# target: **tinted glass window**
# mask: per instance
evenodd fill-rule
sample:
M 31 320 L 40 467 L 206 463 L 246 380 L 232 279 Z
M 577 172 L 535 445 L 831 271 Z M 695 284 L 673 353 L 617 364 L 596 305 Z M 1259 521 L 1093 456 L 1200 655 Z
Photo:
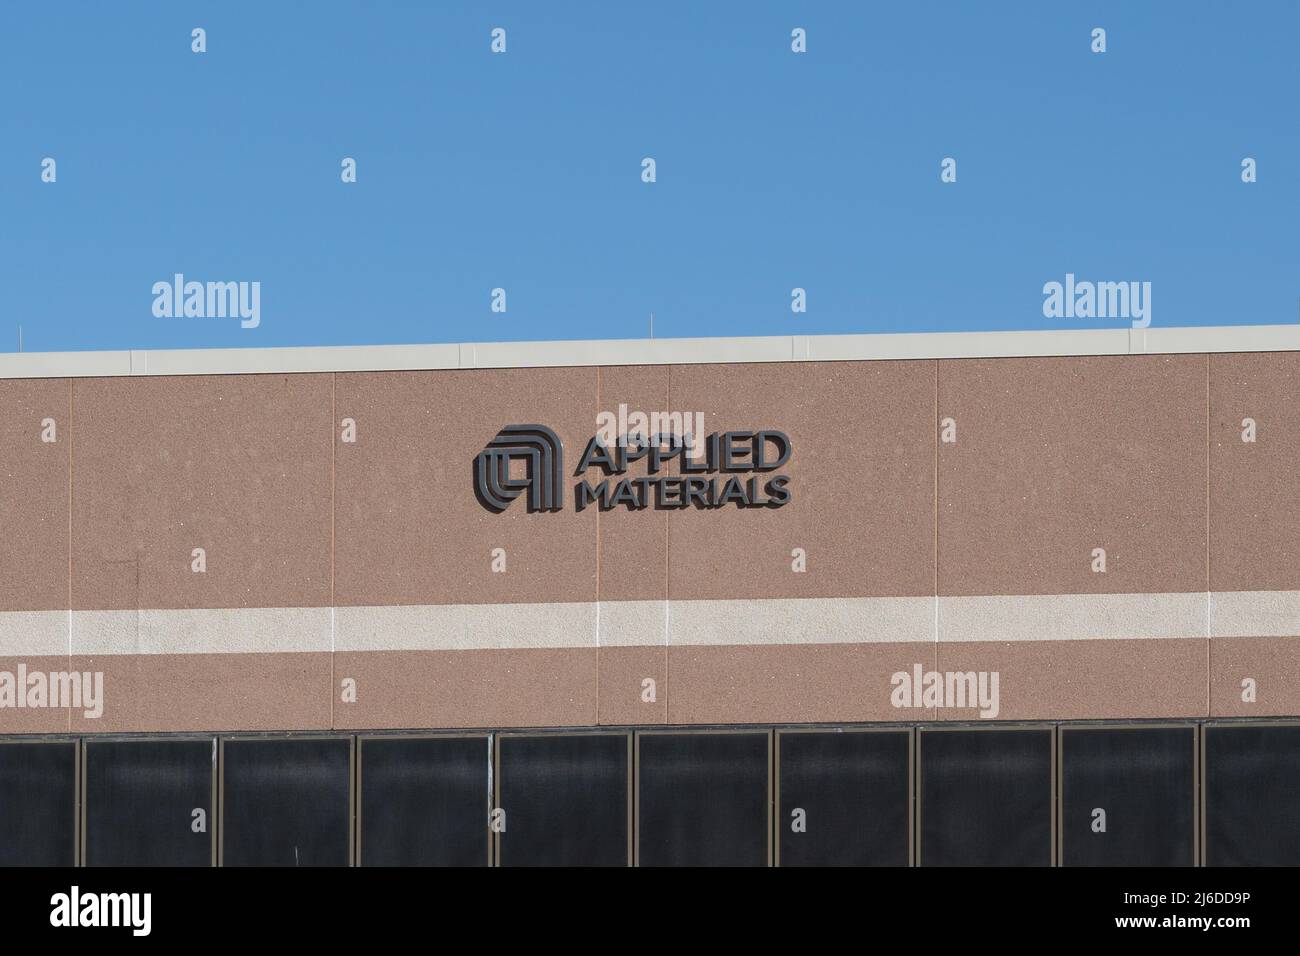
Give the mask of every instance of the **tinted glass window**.
M 765 733 L 705 734 L 639 734 L 638 841 L 640 866 L 762 866 L 768 864 L 769 826 L 769 735 Z
M 337 738 L 226 740 L 223 746 L 224 795 L 221 828 L 224 865 L 300 866 L 345 865 L 349 863 L 350 823 L 349 816 L 350 740 Z
M 76 839 L 76 744 L 72 742 L 0 743 L 0 866 L 70 866 L 75 864 Z
M 85 865 L 104 866 L 211 866 L 213 861 L 213 789 L 215 740 L 172 740 L 86 741 Z
M 1195 729 L 1189 727 L 1116 729 L 1096 728 L 1063 729 L 1061 739 L 1062 781 L 1062 864 L 1078 866 L 1190 866 L 1195 864 Z
M 507 827 L 498 837 L 501 865 L 549 865 L 626 866 L 629 862 L 629 737 L 624 734 L 597 735 L 509 736 L 499 737 L 501 805 L 506 814 Z
M 922 865 L 1051 865 L 1051 770 L 1052 730 L 962 731 L 920 731 L 920 857 Z
M 1259 725 L 1205 726 L 1206 767 L 1206 861 L 1207 865 L 1300 866 L 1300 727 Z
M 486 866 L 490 861 L 488 819 L 491 796 L 490 737 L 399 738 L 385 737 L 360 739 L 360 791 L 361 863 L 373 866 Z
M 780 865 L 907 865 L 909 861 L 909 756 L 911 741 L 908 731 L 778 733 L 779 755 L 780 804 L 777 822 L 780 846 Z

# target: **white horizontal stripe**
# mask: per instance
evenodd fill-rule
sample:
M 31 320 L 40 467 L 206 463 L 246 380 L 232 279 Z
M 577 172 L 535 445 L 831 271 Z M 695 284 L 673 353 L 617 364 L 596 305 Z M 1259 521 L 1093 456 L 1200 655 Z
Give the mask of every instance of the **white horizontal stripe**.
M 450 650 L 591 647 L 596 645 L 595 629 L 596 603 L 575 603 L 439 605 L 341 607 L 336 610 L 336 650 L 341 651 L 399 650 Z
M 609 647 L 667 645 L 672 612 L 668 601 L 656 601 L 608 601 L 599 603 L 599 645 Z
M 444 650 L 658 646 L 784 645 L 860 643 L 1160 639 L 1247 636 L 1300 638 L 1300 590 L 1145 594 L 1022 595 L 955 597 L 875 597 L 791 599 L 579 602 L 299 608 L 163 609 L 100 611 L 0 611 L 0 657 L 61 656 L 68 654 L 109 654 L 323 652 L 331 650 L 331 610 L 335 616 L 334 648 L 340 651 Z
M 72 616 L 72 653 L 88 655 L 173 654 L 275 652 L 326 652 L 330 651 L 329 608 L 237 608 L 233 609 L 147 609 L 135 611 L 73 611 Z
M 1204 638 L 1207 634 L 1206 592 L 1191 593 L 1135 594 L 1039 595 L 944 597 L 939 598 L 939 641 L 1009 641 L 1160 638 Z
M 0 612 L 0 656 L 10 657 L 43 656 L 68 656 L 68 612 L 64 610 L 47 611 L 14 611 Z
M 1211 596 L 1212 637 L 1245 636 L 1300 636 L 1300 591 L 1245 591 L 1241 592 L 1214 592 Z
M 933 640 L 933 598 L 879 598 L 600 602 L 590 603 L 408 606 L 338 608 L 336 622 L 336 647 L 340 650 L 442 650 L 664 645 L 734 645 L 830 643 L 925 642 Z
M 904 597 L 671 601 L 670 644 L 691 646 L 740 645 L 931 642 L 934 638 L 934 601 L 933 597 Z
M 911 359 L 1277 351 L 1300 351 L 1300 325 L 1237 326 L 1233 327 L 1054 330 L 731 337 L 348 346 L 0 354 L 0 378 L 382 371 L 470 368 L 508 368 Z

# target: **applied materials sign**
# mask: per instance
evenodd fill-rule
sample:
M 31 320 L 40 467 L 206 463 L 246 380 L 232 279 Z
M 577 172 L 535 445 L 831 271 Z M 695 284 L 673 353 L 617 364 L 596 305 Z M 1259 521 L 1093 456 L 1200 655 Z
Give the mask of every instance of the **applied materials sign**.
M 622 506 L 626 510 L 701 508 L 777 508 L 791 501 L 790 476 L 776 472 L 790 461 L 792 446 L 789 437 L 779 430 L 714 432 L 696 444 L 689 436 L 626 437 L 611 445 L 597 435 L 590 438 L 575 469 L 574 506 L 578 512 L 594 504 L 601 512 Z M 517 424 L 504 427 L 475 458 L 475 494 L 486 509 L 502 513 L 516 497 L 524 496 L 528 512 L 552 512 L 564 509 L 564 450 L 558 435 L 544 424 Z M 666 473 L 675 462 L 675 472 Z

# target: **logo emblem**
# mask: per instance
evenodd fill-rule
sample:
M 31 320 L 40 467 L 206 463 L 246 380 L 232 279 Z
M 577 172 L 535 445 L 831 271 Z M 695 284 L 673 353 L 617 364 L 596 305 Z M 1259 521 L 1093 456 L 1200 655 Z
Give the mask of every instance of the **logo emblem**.
M 532 512 L 561 510 L 563 506 L 563 449 L 558 436 L 548 427 L 537 424 L 506 425 L 475 458 L 475 481 L 476 495 L 484 506 L 498 513 L 504 511 L 515 498 L 527 490 L 527 511 Z M 513 460 L 523 460 L 526 476 L 517 478 L 510 475 L 510 465 Z

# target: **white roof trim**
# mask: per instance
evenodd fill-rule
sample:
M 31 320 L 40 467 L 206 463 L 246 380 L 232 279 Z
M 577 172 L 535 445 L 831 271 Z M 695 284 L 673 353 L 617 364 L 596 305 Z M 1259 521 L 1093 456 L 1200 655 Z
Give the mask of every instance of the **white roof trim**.
M 0 354 L 0 379 L 66 377 L 380 371 L 474 368 L 504 368 L 913 359 L 926 359 L 1276 351 L 1300 351 L 1300 325 L 1263 325 L 1258 326 L 1038 331 L 968 332 L 523 342 L 317 347 L 27 353 Z

